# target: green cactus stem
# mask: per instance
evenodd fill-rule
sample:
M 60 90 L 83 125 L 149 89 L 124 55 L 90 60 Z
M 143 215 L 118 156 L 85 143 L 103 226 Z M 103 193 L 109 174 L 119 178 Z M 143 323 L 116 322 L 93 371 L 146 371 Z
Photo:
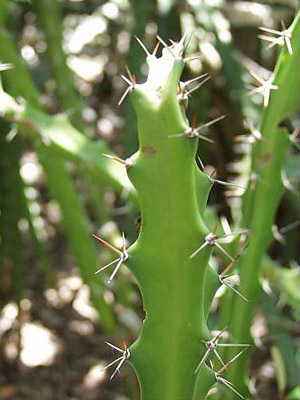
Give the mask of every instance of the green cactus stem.
M 252 170 L 258 178 L 254 190 L 249 187 L 244 196 L 243 223 L 248 224 L 251 230 L 252 236 L 248 251 L 241 259 L 240 271 L 245 293 L 250 301 L 246 303 L 235 297 L 229 310 L 230 315 L 238 316 L 231 321 L 232 333 L 237 340 L 246 341 L 251 340 L 250 335 L 251 316 L 254 312 L 256 304 L 261 294 L 261 287 L 259 279 L 263 256 L 273 239 L 272 228 L 277 208 L 284 190 L 281 174 L 285 158 L 285 154 L 291 143 L 287 134 L 287 130 L 279 126 L 281 122 L 299 108 L 299 44 L 300 14 L 299 10 L 292 24 L 288 30 L 290 36 L 290 46 L 284 45 L 281 50 L 276 66 L 269 84 L 277 86 L 277 90 L 272 91 L 268 102 L 268 106 L 263 109 L 258 128 L 263 140 L 258 142 L 252 157 Z M 235 383 L 239 390 L 245 392 L 245 383 L 244 379 L 246 367 L 246 359 L 240 359 L 229 372 L 230 379 Z
M 204 349 L 200 339 L 209 339 L 210 335 L 205 322 L 204 309 L 204 292 L 205 274 L 210 252 L 205 250 L 197 259 L 190 260 L 190 256 L 203 240 L 206 233 L 205 226 L 198 210 L 194 173 L 194 166 L 198 140 L 189 137 L 169 138 L 173 135 L 186 132 L 190 129 L 186 118 L 177 97 L 177 90 L 184 63 L 179 55 L 183 48 L 181 44 L 169 51 L 166 47 L 160 60 L 152 56 L 148 57 L 149 73 L 147 83 L 133 87 L 131 95 L 138 121 L 140 149 L 133 157 L 132 167 L 128 170 L 128 175 L 136 189 L 139 197 L 142 216 L 142 226 L 139 238 L 129 250 L 128 266 L 134 273 L 139 283 L 146 313 L 141 336 L 131 348 L 131 361 L 139 377 L 143 399 L 192 399 L 196 379 L 195 370 Z
M 133 75 L 128 71 L 129 78 L 123 77 L 129 86 L 125 94 L 129 93 L 137 116 L 139 135 L 139 150 L 133 156 L 126 160 L 127 173 L 138 194 L 141 209 L 142 221 L 140 233 L 137 240 L 129 249 L 120 251 L 113 249 L 119 256 L 118 263 L 110 279 L 114 276 L 123 261 L 137 278 L 141 292 L 146 315 L 140 336 L 128 349 L 119 350 L 123 355 L 117 359 L 122 365 L 127 359 L 135 369 L 140 383 L 142 400 L 179 400 L 204 399 L 212 384 L 223 379 L 215 370 L 212 364 L 210 369 L 203 361 L 199 368 L 199 363 L 206 351 L 211 338 L 206 321 L 211 302 L 216 290 L 221 283 L 216 272 L 208 266 L 211 249 L 215 243 L 210 241 L 195 257 L 190 257 L 214 232 L 210 234 L 203 221 L 202 215 L 212 183 L 208 177 L 198 169 L 195 159 L 202 126 L 197 128 L 195 121 L 190 125 L 185 113 L 186 103 L 186 92 L 180 78 L 184 65 L 184 37 L 180 42 L 169 47 L 160 39 L 164 46 L 162 57 L 158 58 L 154 54 L 146 56 L 149 69 L 147 81 L 142 84 L 137 84 Z

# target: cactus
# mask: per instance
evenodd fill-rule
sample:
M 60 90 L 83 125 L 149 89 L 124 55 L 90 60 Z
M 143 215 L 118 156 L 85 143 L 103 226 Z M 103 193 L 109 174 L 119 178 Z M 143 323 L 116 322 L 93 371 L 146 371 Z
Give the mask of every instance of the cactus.
M 282 174 L 286 151 L 292 144 L 293 136 L 287 134 L 287 130 L 279 124 L 299 108 L 300 82 L 299 65 L 299 46 L 300 12 L 298 11 L 292 24 L 288 29 L 284 28 L 281 32 L 266 28 L 260 30 L 275 32 L 272 36 L 261 36 L 261 38 L 268 41 L 272 46 L 276 44 L 282 46 L 276 66 L 271 78 L 268 82 L 261 81 L 262 86 L 254 91 L 263 93 L 265 106 L 262 111 L 260 120 L 257 128 L 263 138 L 258 140 L 252 156 L 252 174 L 258 178 L 252 190 L 250 179 L 248 189 L 244 194 L 242 223 L 247 224 L 251 230 L 252 237 L 247 253 L 241 258 L 240 267 L 240 275 L 244 285 L 244 292 L 249 299 L 249 303 L 242 302 L 237 298 L 233 299 L 231 307 L 226 308 L 228 313 L 239 316 L 232 320 L 231 331 L 235 338 L 242 341 L 250 341 L 250 327 L 255 307 L 261 293 L 261 286 L 259 280 L 263 256 L 273 239 L 272 226 L 277 208 L 285 189 Z M 229 372 L 230 380 L 236 383 L 239 390 L 245 391 L 245 385 L 244 378 L 246 367 L 245 359 L 240 359 Z M 273 90 L 269 99 L 270 91 L 274 87 L 278 89 Z
M 222 245 L 222 239 L 228 235 L 217 234 L 217 225 L 210 233 L 204 222 L 203 216 L 210 188 L 214 183 L 229 184 L 208 176 L 200 159 L 201 172 L 195 161 L 199 140 L 210 140 L 201 132 L 224 117 L 197 126 L 195 116 L 190 124 L 185 113 L 189 95 L 187 87 L 194 80 L 184 83 L 179 80 L 185 64 L 183 56 L 186 38 L 169 46 L 158 36 L 164 47 L 161 58 L 156 57 L 157 47 L 152 54 L 140 43 L 147 55 L 148 75 L 145 83 L 137 84 L 134 75 L 127 69 L 128 77 L 122 76 L 128 86 L 120 102 L 121 104 L 129 93 L 137 116 L 139 136 L 139 151 L 126 160 L 113 157 L 126 167 L 128 176 L 136 190 L 139 198 L 142 218 L 141 230 L 137 241 L 127 249 L 123 240 L 122 251 L 114 248 L 100 238 L 95 237 L 120 256 L 111 263 L 117 263 L 110 277 L 110 283 L 124 262 L 137 279 L 142 296 L 146 316 L 140 336 L 131 346 L 122 349 L 112 344 L 107 344 L 122 354 L 106 367 L 116 365 L 112 378 L 125 361 L 130 361 L 139 379 L 142 399 L 177 399 L 204 400 L 210 388 L 215 382 L 225 386 L 233 398 L 244 397 L 238 390 L 244 390 L 241 375 L 238 386 L 223 378 L 223 374 L 232 363 L 239 358 L 247 348 L 250 337 L 234 334 L 234 339 L 242 339 L 240 343 L 220 343 L 223 331 L 213 338 L 207 326 L 207 318 L 212 300 L 219 285 L 226 285 L 236 297 L 235 301 L 243 310 L 252 310 L 254 306 L 253 293 L 247 292 L 252 302 L 250 306 L 247 298 L 233 287 L 239 281 L 237 275 L 229 275 L 239 258 L 239 254 L 234 258 Z M 209 258 L 213 247 L 229 260 L 229 265 L 219 274 L 209 266 Z M 281 142 L 281 150 L 277 152 L 281 165 L 287 146 L 287 137 L 277 135 L 274 129 L 268 133 L 273 135 L 274 146 Z M 271 93 L 277 86 L 267 82 L 266 90 L 263 92 L 265 115 L 270 101 L 272 106 L 278 95 Z M 246 235 L 249 231 L 243 228 L 239 231 L 228 234 L 234 236 Z M 227 364 L 222 358 L 218 349 L 227 348 Z M 277 164 L 269 167 L 271 174 L 279 175 Z M 289 41 L 286 49 L 281 51 L 292 56 L 291 45 Z M 272 207 L 271 220 L 277 207 L 280 195 Z M 245 199 L 252 193 L 251 185 L 246 191 Z M 252 227 L 251 220 L 244 218 L 244 223 Z M 260 157 L 254 152 L 253 165 Z M 255 212 L 265 212 L 258 205 Z M 279 71 L 283 55 L 276 66 Z M 284 110 L 285 116 L 292 111 L 293 107 L 289 110 Z M 251 259 L 246 253 L 242 260 Z M 245 365 L 246 357 L 238 364 Z M 270 140 L 262 144 L 272 146 Z M 246 287 L 252 284 L 247 278 Z M 297 25 L 298 16 L 291 29 Z M 276 124 L 282 116 L 279 112 Z M 232 324 L 239 323 L 236 317 Z M 108 268 L 110 263 L 99 271 Z M 246 312 L 243 321 L 248 317 Z
M 120 257 L 112 262 L 117 264 L 110 278 L 110 282 L 124 261 L 136 278 L 141 291 L 146 316 L 140 336 L 134 344 L 123 350 L 111 344 L 122 355 L 109 365 L 117 364 L 116 372 L 127 359 L 133 365 L 139 379 L 143 399 L 203 399 L 214 382 L 218 381 L 236 391 L 221 375 L 228 365 L 220 359 L 217 349 L 219 337 L 213 339 L 207 326 L 206 321 L 210 305 L 216 290 L 222 284 L 232 287 L 226 275 L 237 261 L 219 244 L 224 235 L 216 235 L 217 226 L 210 234 L 203 220 L 203 212 L 209 191 L 215 181 L 199 170 L 195 160 L 199 139 L 210 140 L 201 134 L 203 130 L 222 117 L 197 127 L 195 117 L 190 125 L 185 113 L 189 93 L 186 89 L 189 83 L 179 82 L 185 63 L 183 56 L 186 37 L 169 47 L 158 37 L 165 47 L 160 58 L 146 50 L 149 71 L 146 83 L 138 84 L 128 69 L 129 78 L 122 77 L 129 84 L 121 102 L 129 92 L 137 116 L 139 133 L 139 151 L 125 161 L 113 158 L 126 166 L 128 175 L 138 194 L 142 218 L 141 230 L 137 241 L 127 249 L 124 242 L 122 251 L 113 248 L 102 239 L 97 238 Z M 208 265 L 212 247 L 217 247 L 230 258 L 229 265 L 220 276 Z M 224 365 L 218 372 L 213 362 L 213 354 Z M 237 352 L 228 364 L 232 363 L 242 352 Z M 210 361 L 211 369 L 204 363 Z M 246 233 L 240 230 L 237 235 Z

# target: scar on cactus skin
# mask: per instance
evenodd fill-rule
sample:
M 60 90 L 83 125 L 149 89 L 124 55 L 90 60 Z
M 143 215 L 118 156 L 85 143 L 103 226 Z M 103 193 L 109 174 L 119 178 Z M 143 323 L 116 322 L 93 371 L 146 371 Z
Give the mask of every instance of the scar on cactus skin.
M 156 152 L 155 148 L 149 145 L 145 146 L 142 146 L 141 151 L 141 157 L 147 158 L 151 158 L 151 157 L 155 156 Z

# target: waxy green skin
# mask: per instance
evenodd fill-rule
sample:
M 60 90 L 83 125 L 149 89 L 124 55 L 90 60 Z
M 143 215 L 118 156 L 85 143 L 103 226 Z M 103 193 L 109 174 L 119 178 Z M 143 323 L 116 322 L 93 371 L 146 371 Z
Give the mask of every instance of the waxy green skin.
M 284 191 L 281 173 L 284 162 L 284 157 L 287 150 L 291 145 L 286 130 L 279 127 L 280 123 L 299 108 L 300 68 L 299 62 L 300 12 L 298 11 L 291 28 L 292 36 L 291 41 L 294 52 L 291 56 L 287 50 L 286 45 L 282 47 L 273 75 L 272 82 L 279 88 L 271 93 L 269 106 L 263 110 L 258 128 L 262 135 L 263 139 L 256 147 L 252 160 L 252 171 L 256 171 L 260 177 L 254 190 L 247 190 L 244 196 L 244 205 L 242 226 L 249 226 L 252 236 L 247 254 L 241 257 L 240 268 L 240 274 L 245 296 L 250 300 L 247 304 L 234 296 L 230 313 L 240 317 L 232 319 L 231 332 L 238 342 L 251 342 L 250 327 L 254 310 L 262 290 L 259 279 L 263 256 L 273 239 L 272 228 L 277 208 Z M 228 371 L 228 378 L 241 393 L 246 392 L 245 374 L 247 361 L 244 357 L 235 362 Z M 229 349 L 227 356 L 232 356 L 233 352 Z
M 141 232 L 137 240 L 128 250 L 129 257 L 126 264 L 136 277 L 141 291 L 146 315 L 140 337 L 130 348 L 131 356 L 129 360 L 138 375 L 143 399 L 188 400 L 194 399 L 197 379 L 195 370 L 206 348 L 200 340 L 210 340 L 210 334 L 206 324 L 207 310 L 214 293 L 205 298 L 206 271 L 210 254 L 209 247 L 191 260 L 190 256 L 199 246 L 208 232 L 199 211 L 199 205 L 207 201 L 209 186 L 202 183 L 207 179 L 201 172 L 195 175 L 195 159 L 198 143 L 198 139 L 185 137 L 170 138 L 170 136 L 185 132 L 189 127 L 188 122 L 177 97 L 177 91 L 180 77 L 184 64 L 181 57 L 174 57 L 164 48 L 161 67 L 165 69 L 166 80 L 156 84 L 155 80 L 136 86 L 131 90 L 131 98 L 137 115 L 139 132 L 139 151 L 131 157 L 132 164 L 128 170 L 128 176 L 137 191 L 140 203 L 142 218 Z M 200 174 L 203 188 L 202 199 L 198 198 L 196 191 L 196 180 Z M 150 81 L 156 61 L 148 58 Z M 213 372 L 209 370 L 204 372 L 210 377 L 208 387 L 204 389 L 206 393 L 212 383 Z

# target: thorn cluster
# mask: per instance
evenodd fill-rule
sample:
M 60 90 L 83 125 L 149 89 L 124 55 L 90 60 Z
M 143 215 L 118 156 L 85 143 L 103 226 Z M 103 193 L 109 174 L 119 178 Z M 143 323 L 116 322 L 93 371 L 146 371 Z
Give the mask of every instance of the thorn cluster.
M 198 126 L 196 126 L 197 120 L 197 113 L 195 112 L 193 116 L 191 127 L 189 128 L 184 132 L 179 134 L 171 135 L 168 137 L 171 138 L 181 137 L 185 136 L 189 138 L 197 138 L 206 141 L 210 143 L 214 143 L 214 141 L 204 136 L 199 133 L 201 130 L 205 129 L 223 119 L 227 116 L 223 115 L 217 118 L 202 125 Z
M 135 88 L 136 84 L 136 78 L 134 74 L 131 74 L 131 73 L 128 67 L 126 67 L 126 70 L 129 78 L 123 75 L 121 75 L 121 78 L 128 84 L 128 88 L 125 91 L 118 103 L 118 106 L 120 106 L 123 102 L 127 96 L 129 92 Z
M 103 370 L 104 370 L 117 363 L 118 363 L 113 373 L 110 378 L 110 380 L 112 380 L 118 371 L 119 373 L 121 368 L 124 362 L 130 358 L 130 351 L 125 342 L 124 340 L 124 350 L 108 342 L 104 342 L 109 346 L 123 355 L 119 357 L 104 367 Z
M 215 337 L 208 341 L 202 341 L 206 347 L 206 351 L 204 355 L 198 365 L 195 371 L 196 374 L 199 370 L 200 370 L 202 366 L 207 360 L 211 359 L 212 355 L 214 354 L 222 365 L 224 367 L 226 365 L 219 354 L 217 350 L 218 347 L 249 347 L 249 345 L 247 344 L 237 344 L 219 343 L 219 340 L 225 331 L 225 329 L 224 329 Z
M 240 284 L 240 280 L 239 275 L 235 274 L 228 275 L 228 274 L 235 265 L 240 257 L 240 254 L 236 256 L 236 257 L 223 271 L 219 276 L 219 280 L 222 285 L 224 285 L 230 289 L 239 296 L 245 301 L 248 302 L 249 300 L 244 296 L 236 289 L 235 290 L 234 285 L 238 285 Z
M 221 240 L 231 236 L 240 235 L 247 233 L 248 233 L 248 230 L 242 230 L 237 232 L 233 232 L 221 235 L 217 235 L 215 234 L 218 227 L 218 223 L 214 228 L 213 231 L 206 235 L 204 243 L 197 249 L 196 250 L 190 257 L 191 258 L 195 257 L 198 253 L 208 246 L 215 246 L 233 262 L 236 260 L 223 248 L 219 242 Z
M 10 70 L 10 69 L 14 68 L 14 65 L 10 63 L 1 63 L 0 61 L 0 72 L 3 71 Z
M 201 87 L 209 80 L 210 80 L 210 76 L 206 73 L 199 76 L 189 80 L 185 82 L 180 82 L 179 85 L 179 100 L 182 101 L 189 99 L 192 93 L 199 89 Z M 202 79 L 204 80 L 202 81 L 195 86 L 189 90 L 185 90 L 189 85 L 201 79 Z
M 288 178 L 286 174 L 285 170 L 282 170 L 281 172 L 281 176 L 283 185 L 286 189 L 292 193 L 293 193 L 298 196 L 299 194 L 298 190 L 295 188 L 293 184 L 295 181 L 296 180 L 295 177 Z
M 289 137 L 291 142 L 292 143 L 296 146 L 299 151 L 300 149 L 300 138 L 298 137 L 300 130 L 299 128 L 296 128 Z
M 216 176 L 217 170 L 218 169 L 214 169 L 211 174 L 208 173 L 199 155 L 198 157 L 198 161 L 199 161 L 202 172 L 206 175 L 212 184 L 216 184 L 215 183 L 225 186 L 230 186 L 239 189 L 246 189 L 246 188 L 241 186 L 234 183 L 222 181 L 214 178 Z
M 251 88 L 251 90 L 248 94 L 248 95 L 252 95 L 257 94 L 257 93 L 262 94 L 264 101 L 264 107 L 266 107 L 269 105 L 269 101 L 271 92 L 271 90 L 277 90 L 279 86 L 272 84 L 271 79 L 266 81 L 259 76 L 253 71 L 251 70 L 249 71 L 252 76 L 260 85 L 259 87 Z
M 277 225 L 274 224 L 272 227 L 272 232 L 275 239 L 276 240 L 283 245 L 287 244 L 286 243 L 286 240 L 284 236 L 286 233 L 300 226 L 300 221 L 298 220 L 294 222 L 280 229 L 279 229 Z
M 257 129 L 255 127 L 252 121 L 248 119 L 245 119 L 243 124 L 246 129 L 250 131 L 250 134 L 246 135 L 240 135 L 236 136 L 234 140 L 237 142 L 248 143 L 253 144 L 261 140 L 262 140 L 262 136 L 261 132 Z
M 292 33 L 290 29 L 286 29 L 284 22 L 283 21 L 281 22 L 282 26 L 282 30 L 280 31 L 273 29 L 265 27 L 260 26 L 259 29 L 264 32 L 275 35 L 276 36 L 259 35 L 258 37 L 263 40 L 264 40 L 271 43 L 268 46 L 268 48 L 271 48 L 277 45 L 281 46 L 285 44 L 290 55 L 293 55 L 293 51 L 291 41 L 290 39 L 292 38 Z
M 122 251 L 119 250 L 98 236 L 94 234 L 93 235 L 94 239 L 95 238 L 103 244 L 108 248 L 117 254 L 119 257 L 103 267 L 96 271 L 95 274 L 101 272 L 110 266 L 116 263 L 118 263 L 117 264 L 110 277 L 108 281 L 108 283 L 112 283 L 111 282 L 118 271 L 120 267 L 128 258 L 128 253 L 126 249 L 126 243 L 124 233 L 122 235 L 123 246 L 122 244 Z
M 168 46 L 166 42 L 158 35 L 156 35 L 157 40 L 163 45 L 163 47 L 167 49 L 174 59 L 175 57 L 176 59 L 176 56 L 172 50 L 172 47 L 174 47 L 174 43 L 172 46 Z
M 238 358 L 243 354 L 246 349 L 245 349 L 241 351 L 235 356 L 226 364 L 218 371 L 215 370 L 215 368 L 214 364 L 212 360 L 210 362 L 211 367 L 214 372 L 216 381 L 219 382 L 227 387 L 233 392 L 239 396 L 240 398 L 244 399 L 244 396 L 237 391 L 233 386 L 232 383 L 225 379 L 222 375 L 224 372 L 229 366 L 231 364 Z
M 127 168 L 129 168 L 132 164 L 132 162 L 130 158 L 128 158 L 124 160 L 116 156 L 108 155 L 109 154 L 104 154 L 102 155 L 110 159 L 118 162 L 123 165 Z

